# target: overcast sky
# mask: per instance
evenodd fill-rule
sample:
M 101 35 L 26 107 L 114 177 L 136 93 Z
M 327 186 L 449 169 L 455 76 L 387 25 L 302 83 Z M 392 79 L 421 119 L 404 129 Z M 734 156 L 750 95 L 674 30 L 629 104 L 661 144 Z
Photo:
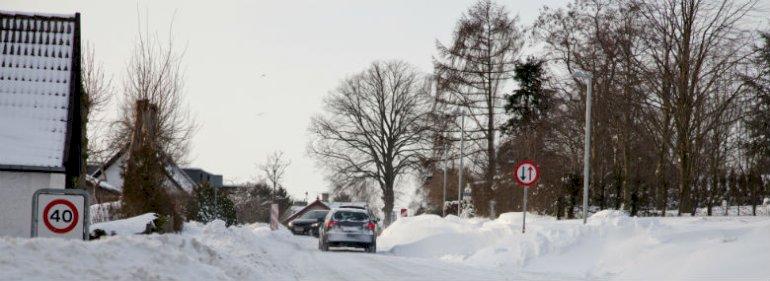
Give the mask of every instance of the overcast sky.
M 311 196 L 329 189 L 321 170 L 306 152 L 309 118 L 320 111 L 322 97 L 348 75 L 361 71 L 372 61 L 384 59 L 401 59 L 413 64 L 426 73 L 431 71 L 431 57 L 435 52 L 435 39 L 448 42 L 456 20 L 472 2 L 439 0 L 427 1 L 119 1 L 66 1 L 4 0 L 0 9 L 14 11 L 58 13 L 81 13 L 82 39 L 94 45 L 97 58 L 119 85 L 125 73 L 124 68 L 138 33 L 139 16 L 148 19 L 150 31 L 166 37 L 172 17 L 175 42 L 186 50 L 183 64 L 186 70 L 186 99 L 201 126 L 193 142 L 191 165 L 215 173 L 223 174 L 226 182 L 241 182 L 256 179 L 258 175 L 257 164 L 263 161 L 270 152 L 283 150 L 292 162 L 286 174 L 285 184 L 292 195 L 301 200 L 307 190 Z M 533 21 L 542 5 L 559 6 L 566 0 L 502 2 L 527 25 Z

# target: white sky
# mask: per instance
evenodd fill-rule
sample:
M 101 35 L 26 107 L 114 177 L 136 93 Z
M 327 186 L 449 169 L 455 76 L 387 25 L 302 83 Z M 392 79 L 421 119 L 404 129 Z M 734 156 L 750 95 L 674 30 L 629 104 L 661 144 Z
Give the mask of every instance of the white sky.
M 186 99 L 200 124 L 200 129 L 194 139 L 191 158 L 193 166 L 224 175 L 226 182 L 240 182 L 256 179 L 258 174 L 256 166 L 275 150 L 283 150 L 292 162 L 286 174 L 285 185 L 295 198 L 302 199 L 307 190 L 311 197 L 328 190 L 322 171 L 306 152 L 310 117 L 321 111 L 321 98 L 345 77 L 362 70 L 372 61 L 382 59 L 402 59 L 427 72 L 431 72 L 431 57 L 435 52 L 435 39 L 448 42 L 456 20 L 473 2 L 456 0 L 406 1 L 141 1 L 63 1 L 3 0 L 1 10 L 56 13 L 81 13 L 83 42 L 91 42 L 95 47 L 97 60 L 103 62 L 108 74 L 120 85 L 126 63 L 138 32 L 138 10 L 145 18 L 148 14 L 150 32 L 157 31 L 164 39 L 174 14 L 174 35 L 178 46 L 186 48 L 184 63 L 186 70 Z M 519 14 L 523 23 L 528 24 L 535 20 L 541 5 L 562 6 L 567 0 L 501 2 L 514 14 Z

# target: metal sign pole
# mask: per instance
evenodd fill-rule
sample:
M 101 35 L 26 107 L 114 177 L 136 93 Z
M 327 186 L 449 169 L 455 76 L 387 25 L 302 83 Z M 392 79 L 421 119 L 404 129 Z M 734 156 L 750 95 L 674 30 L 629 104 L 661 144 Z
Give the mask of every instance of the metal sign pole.
M 460 168 L 458 182 L 458 201 L 457 199 L 458 204 L 457 213 L 458 217 L 461 216 L 462 206 L 461 206 L 463 187 L 463 178 L 464 162 L 463 164 L 464 158 L 464 134 L 465 136 L 464 126 L 465 114 L 463 113 L 461 117 L 461 128 L 460 151 Z
M 522 233 L 525 233 L 526 227 L 526 219 L 527 207 L 528 187 L 525 187 L 524 189 L 523 204 L 523 218 L 522 229 Z
M 442 216 L 445 217 L 446 215 L 446 211 L 447 191 L 447 185 L 448 173 L 447 168 L 448 170 L 447 159 L 447 149 L 448 149 L 447 145 L 445 145 L 443 161 L 444 168 L 443 171 L 443 191 L 442 212 Z
M 590 174 L 590 164 L 591 120 L 592 89 L 592 76 L 589 74 L 583 74 L 588 78 L 587 87 L 586 106 L 585 117 L 586 121 L 585 125 L 584 144 L 584 163 L 583 186 L 583 223 L 586 224 L 588 215 L 589 186 Z

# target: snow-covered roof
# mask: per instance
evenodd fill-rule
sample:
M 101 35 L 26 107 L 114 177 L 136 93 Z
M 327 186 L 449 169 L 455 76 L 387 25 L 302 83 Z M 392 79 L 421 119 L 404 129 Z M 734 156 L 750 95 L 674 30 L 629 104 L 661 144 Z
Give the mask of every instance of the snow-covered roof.
M 176 184 L 187 193 L 191 193 L 196 186 L 197 186 L 196 182 L 191 179 L 187 173 L 183 171 L 180 167 L 173 163 L 167 163 L 166 168 L 167 174 L 173 181 Z
M 122 170 L 125 162 L 128 158 L 128 148 L 126 147 L 118 152 L 105 163 L 91 174 L 87 177 L 94 179 L 105 179 L 100 182 L 100 187 L 122 193 L 123 182 L 122 177 Z M 178 188 L 184 192 L 191 193 L 198 184 L 193 180 L 176 164 L 167 157 L 164 157 L 165 167 L 165 174 L 167 177 L 167 183 L 173 186 L 167 186 L 170 188 Z M 104 187 L 103 183 L 109 185 Z
M 363 208 L 367 207 L 367 203 L 365 202 L 323 202 L 325 205 L 331 209 L 339 208 L 343 206 L 348 206 L 363 207 Z
M 0 166 L 63 168 L 69 127 L 70 107 L 74 102 L 73 72 L 76 40 L 75 33 L 75 17 L 70 15 L 50 15 L 0 11 L 0 100 Z
M 108 182 L 107 181 L 98 179 L 90 175 L 86 175 L 86 180 L 95 186 L 99 185 L 98 186 L 104 189 L 120 193 L 121 191 L 122 193 L 122 188 L 117 188 L 119 187 L 114 186 Z

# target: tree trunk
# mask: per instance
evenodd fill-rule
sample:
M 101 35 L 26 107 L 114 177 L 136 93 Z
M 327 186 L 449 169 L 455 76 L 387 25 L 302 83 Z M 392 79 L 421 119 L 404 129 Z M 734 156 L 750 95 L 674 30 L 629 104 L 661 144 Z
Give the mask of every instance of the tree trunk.
M 385 227 L 389 226 L 392 222 L 391 219 L 391 215 L 393 211 L 394 207 L 394 199 L 393 182 L 389 183 L 386 183 L 386 187 L 383 190 L 383 198 L 384 204 L 383 209 L 384 217 L 383 222 Z

